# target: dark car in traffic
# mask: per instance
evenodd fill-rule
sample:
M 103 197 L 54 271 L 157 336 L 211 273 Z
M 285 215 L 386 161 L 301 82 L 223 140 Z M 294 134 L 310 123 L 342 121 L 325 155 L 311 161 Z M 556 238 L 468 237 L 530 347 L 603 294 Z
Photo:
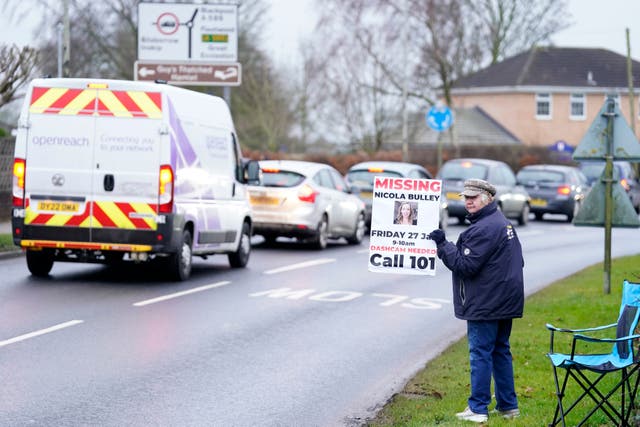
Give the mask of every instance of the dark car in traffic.
M 631 162 L 618 160 L 613 162 L 613 177 L 618 180 L 620 184 L 624 189 L 628 196 L 636 212 L 640 214 L 640 182 L 633 166 Z M 586 177 L 590 186 L 602 177 L 605 166 L 605 161 L 585 161 L 580 163 L 579 167 Z
M 589 190 L 589 186 L 586 176 L 576 167 L 564 165 L 539 164 L 524 166 L 516 175 L 517 182 L 524 187 L 530 196 L 530 209 L 537 220 L 542 220 L 544 214 L 561 214 L 566 215 L 567 221 L 571 222 L 580 209 L 581 205 Z
M 461 194 L 465 180 L 475 178 L 487 181 L 496 187 L 497 192 L 495 198 L 499 207 L 507 218 L 514 219 L 521 225 L 527 225 L 530 211 L 529 195 L 523 187 L 517 184 L 515 175 L 510 167 L 504 162 L 495 160 L 474 158 L 451 159 L 444 163 L 435 178 L 442 179 L 443 195 L 446 199 L 449 217 L 456 217 L 460 223 L 464 223 L 467 212 Z

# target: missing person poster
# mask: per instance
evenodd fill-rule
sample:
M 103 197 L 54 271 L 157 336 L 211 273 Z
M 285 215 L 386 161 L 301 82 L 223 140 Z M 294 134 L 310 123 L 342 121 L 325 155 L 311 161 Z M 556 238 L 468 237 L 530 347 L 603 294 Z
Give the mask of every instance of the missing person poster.
M 427 235 L 438 227 L 441 198 L 441 180 L 399 178 L 376 176 L 374 180 L 368 270 L 374 272 L 425 275 L 435 275 L 436 255 L 436 245 Z

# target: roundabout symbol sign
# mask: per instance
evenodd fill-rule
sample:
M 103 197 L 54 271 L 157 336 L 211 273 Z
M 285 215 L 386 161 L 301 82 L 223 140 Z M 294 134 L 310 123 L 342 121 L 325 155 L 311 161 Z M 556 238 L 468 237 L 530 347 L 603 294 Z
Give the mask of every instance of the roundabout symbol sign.
M 433 105 L 428 112 L 425 117 L 427 125 L 432 129 L 436 131 L 443 131 L 449 128 L 453 123 L 453 116 L 451 110 L 447 106 L 439 105 Z

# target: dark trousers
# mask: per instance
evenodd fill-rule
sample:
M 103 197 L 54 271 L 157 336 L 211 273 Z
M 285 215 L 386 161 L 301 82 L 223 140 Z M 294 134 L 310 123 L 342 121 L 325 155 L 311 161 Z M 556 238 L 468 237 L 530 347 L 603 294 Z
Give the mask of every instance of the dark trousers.
M 493 376 L 495 387 L 496 409 L 503 411 L 517 408 L 518 406 L 514 383 L 512 359 L 509 340 L 512 327 L 512 319 L 491 321 L 467 321 L 467 330 L 470 358 L 471 395 L 468 400 L 468 406 L 474 413 L 488 414 L 488 407 L 491 401 L 491 379 Z

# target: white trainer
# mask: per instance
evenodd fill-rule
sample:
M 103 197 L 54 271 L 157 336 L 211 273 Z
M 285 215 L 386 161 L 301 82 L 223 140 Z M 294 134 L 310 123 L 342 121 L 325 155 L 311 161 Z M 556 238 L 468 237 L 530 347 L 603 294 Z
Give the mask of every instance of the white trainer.
M 481 414 L 473 412 L 469 407 L 466 407 L 464 411 L 459 413 L 456 413 L 456 417 L 461 420 L 463 420 L 478 423 L 482 423 L 488 420 L 488 414 Z

